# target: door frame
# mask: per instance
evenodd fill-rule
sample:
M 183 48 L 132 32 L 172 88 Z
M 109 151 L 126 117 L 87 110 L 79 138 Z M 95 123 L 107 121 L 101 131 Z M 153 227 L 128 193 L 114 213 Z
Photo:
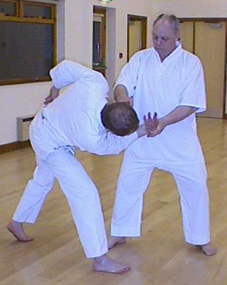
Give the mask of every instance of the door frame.
M 103 66 L 94 66 L 94 62 L 92 60 L 92 68 L 97 71 L 102 73 L 105 77 L 106 63 L 106 9 L 102 7 L 96 6 L 94 6 L 93 9 L 93 17 L 96 15 L 100 15 L 103 19 L 102 23 L 101 21 L 100 30 L 101 39 L 100 46 L 101 46 L 100 55 L 101 62 L 103 63 Z M 91 43 L 94 44 L 94 42 Z M 94 20 L 93 21 L 94 23 Z

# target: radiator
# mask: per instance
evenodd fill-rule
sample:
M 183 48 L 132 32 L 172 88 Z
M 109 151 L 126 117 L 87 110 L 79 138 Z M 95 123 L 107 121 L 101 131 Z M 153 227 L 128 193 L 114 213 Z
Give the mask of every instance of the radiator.
M 17 120 L 17 140 L 20 141 L 24 141 L 29 140 L 29 126 L 34 117 L 34 115 L 30 115 L 28 116 L 18 117 Z

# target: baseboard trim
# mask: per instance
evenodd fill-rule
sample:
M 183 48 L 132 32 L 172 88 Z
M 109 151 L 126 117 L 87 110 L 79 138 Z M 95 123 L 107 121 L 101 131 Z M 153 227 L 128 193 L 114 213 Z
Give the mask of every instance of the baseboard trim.
M 26 148 L 31 147 L 30 141 L 28 140 L 21 142 L 15 142 L 3 145 L 0 145 L 0 154 L 1 154 L 17 150 Z

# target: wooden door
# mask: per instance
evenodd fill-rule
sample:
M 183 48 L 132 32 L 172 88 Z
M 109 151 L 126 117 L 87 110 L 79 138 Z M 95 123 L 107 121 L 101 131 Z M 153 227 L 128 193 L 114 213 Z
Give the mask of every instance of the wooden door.
M 181 22 L 180 25 L 180 41 L 182 44 L 183 48 L 187 50 L 192 53 L 194 53 L 194 35 L 193 37 L 194 31 L 194 23 L 192 22 Z
M 210 22 L 195 22 L 195 54 L 201 59 L 204 69 L 207 97 L 207 111 L 201 114 L 201 115 L 206 117 L 223 118 L 224 114 L 224 103 L 225 67 L 226 37 L 226 23 L 224 22 L 208 23 Z

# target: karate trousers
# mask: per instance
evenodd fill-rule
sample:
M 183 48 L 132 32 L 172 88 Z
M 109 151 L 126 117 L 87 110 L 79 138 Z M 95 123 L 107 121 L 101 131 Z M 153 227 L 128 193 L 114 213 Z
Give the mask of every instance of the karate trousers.
M 108 251 L 107 240 L 103 216 L 98 191 L 94 184 L 74 155 L 66 149 L 62 148 L 49 154 L 45 160 L 42 160 L 37 157 L 37 166 L 33 175 L 33 179 L 29 181 L 18 205 L 13 217 L 13 220 L 24 223 L 35 223 L 45 200 L 47 196 L 51 191 L 53 186 L 54 181 L 56 178 L 69 204 L 74 222 L 77 228 L 78 234 L 87 258 L 91 258 L 100 256 L 104 254 Z
M 207 175 L 206 168 L 204 163 L 185 165 L 171 165 L 153 164 L 152 161 L 139 159 L 136 155 L 127 150 L 126 150 L 119 177 L 111 225 L 111 236 L 128 237 L 139 237 L 141 234 L 141 227 L 143 204 L 143 195 L 150 181 L 151 174 L 155 168 L 161 169 L 172 174 L 175 180 L 179 193 L 182 217 L 182 221 L 185 240 L 187 242 L 196 245 L 203 245 L 210 242 L 209 200 L 207 185 L 206 186 Z

